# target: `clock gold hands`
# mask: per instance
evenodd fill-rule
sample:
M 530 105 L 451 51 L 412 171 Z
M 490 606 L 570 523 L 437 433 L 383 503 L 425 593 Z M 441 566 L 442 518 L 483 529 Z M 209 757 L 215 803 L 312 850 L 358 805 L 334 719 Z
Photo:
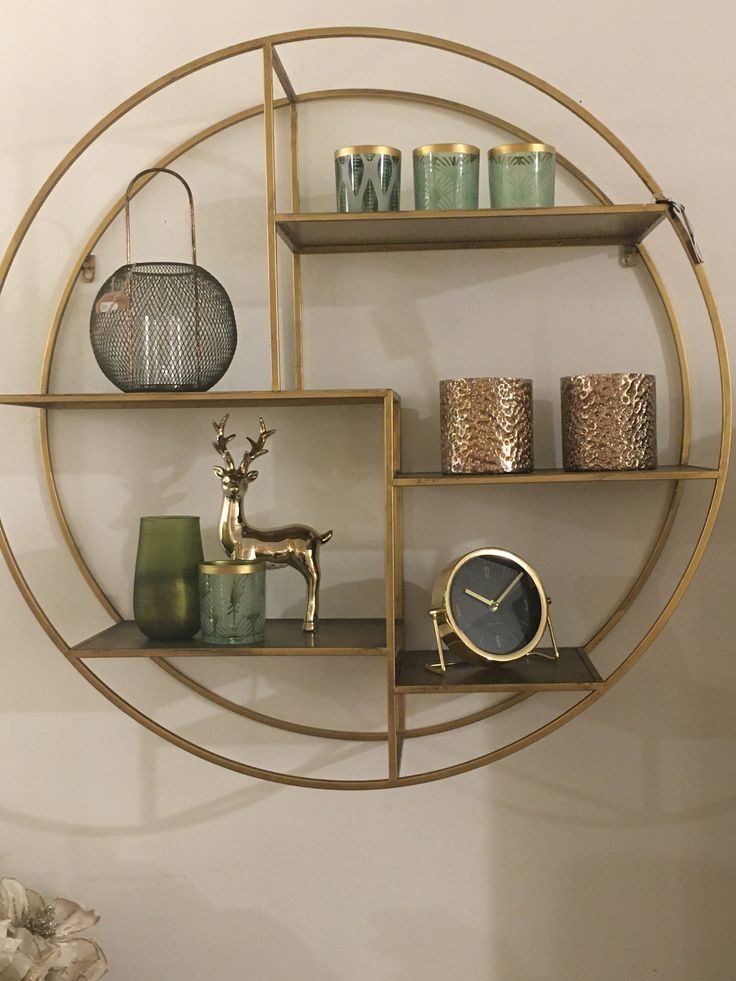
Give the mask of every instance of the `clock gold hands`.
M 513 589 L 523 576 L 523 572 L 522 570 L 495 601 L 495 605 L 496 609 L 500 606 L 503 601 Z
M 468 595 L 487 605 L 495 612 L 498 607 L 497 601 L 489 599 L 474 591 L 469 588 L 465 588 L 464 592 Z
M 513 589 L 523 576 L 523 571 L 518 574 L 500 595 L 495 600 L 489 599 L 474 591 L 468 588 L 463 589 L 465 593 L 470 596 L 489 606 L 495 613 L 498 609 L 503 601 Z

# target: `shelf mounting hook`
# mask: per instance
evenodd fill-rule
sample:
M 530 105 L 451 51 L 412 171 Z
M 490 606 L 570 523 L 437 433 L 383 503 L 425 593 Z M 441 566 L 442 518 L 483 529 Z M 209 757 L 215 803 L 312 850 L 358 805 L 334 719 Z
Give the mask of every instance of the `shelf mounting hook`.
M 655 195 L 655 203 L 666 204 L 669 208 L 672 219 L 676 221 L 681 230 L 681 235 L 695 263 L 700 264 L 704 262 L 703 256 L 697 244 L 692 226 L 686 214 L 685 206 L 662 194 L 660 195 Z

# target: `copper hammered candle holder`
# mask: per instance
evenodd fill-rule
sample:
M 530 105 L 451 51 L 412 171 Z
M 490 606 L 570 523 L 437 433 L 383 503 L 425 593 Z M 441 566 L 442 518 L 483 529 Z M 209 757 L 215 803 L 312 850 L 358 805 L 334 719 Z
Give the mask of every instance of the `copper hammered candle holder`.
M 532 381 L 524 378 L 483 377 L 440 380 L 441 472 L 449 474 L 514 473 L 530 472 L 533 468 L 533 414 Z
M 656 381 L 654 375 L 635 373 L 585 374 L 561 378 L 561 401 L 563 464 L 565 471 L 607 471 L 655 469 L 657 464 L 656 411 Z

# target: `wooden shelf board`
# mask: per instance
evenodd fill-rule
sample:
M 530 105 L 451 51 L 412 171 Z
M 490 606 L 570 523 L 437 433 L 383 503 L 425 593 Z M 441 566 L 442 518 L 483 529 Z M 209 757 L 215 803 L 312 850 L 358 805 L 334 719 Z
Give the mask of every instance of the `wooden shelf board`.
M 399 401 L 398 395 L 390 389 L 347 389 L 341 390 L 242 391 L 233 392 L 215 391 L 204 392 L 96 393 L 0 394 L 0 405 L 20 406 L 42 408 L 86 409 L 220 407 L 225 408 L 240 405 L 262 406 L 358 404 L 381 404 L 387 397 Z
M 398 654 L 395 691 L 402 694 L 470 693 L 514 692 L 593 691 L 603 687 L 604 681 L 581 648 L 567 647 L 560 649 L 560 659 L 556 661 L 530 656 L 507 662 L 490 662 L 486 665 L 461 664 L 449 667 L 444 677 L 426 670 L 426 665 L 438 661 L 437 651 L 411 651 Z M 445 657 L 450 661 L 457 659 L 452 652 L 446 652 Z
M 668 207 L 662 204 L 633 205 L 587 206 L 502 210 L 479 209 L 470 211 L 442 212 L 418 212 L 279 214 L 275 216 L 276 230 L 294 253 L 315 253 L 442 249 L 566 246 L 598 246 L 637 245 L 667 215 Z
M 72 651 L 78 658 L 175 657 L 232 656 L 365 656 L 386 654 L 386 625 L 384 619 L 322 619 L 314 634 L 303 633 L 301 619 L 267 620 L 264 643 L 257 646 L 240 647 L 210 645 L 196 639 L 180 642 L 152 641 L 144 635 L 133 621 L 122 621 L 73 647 Z
M 719 470 L 691 466 L 674 465 L 661 466 L 651 470 L 570 472 L 560 469 L 542 469 L 527 473 L 503 474 L 444 474 L 440 472 L 410 473 L 396 473 L 393 479 L 394 486 L 438 486 L 486 484 L 563 483 L 590 482 L 688 480 L 698 479 L 713 480 L 722 475 Z

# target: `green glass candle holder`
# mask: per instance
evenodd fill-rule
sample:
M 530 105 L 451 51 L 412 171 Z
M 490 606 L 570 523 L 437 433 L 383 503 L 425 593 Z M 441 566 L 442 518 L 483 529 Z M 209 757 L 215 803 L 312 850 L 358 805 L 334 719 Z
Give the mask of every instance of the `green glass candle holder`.
M 207 643 L 245 646 L 263 642 L 265 635 L 265 583 L 266 563 L 261 560 L 217 560 L 199 565 L 199 579 L 201 622 L 201 640 Z
M 555 196 L 555 176 L 556 156 L 555 147 L 539 143 L 501 145 L 489 151 L 489 184 L 491 209 L 553 207 Z
M 192 638 L 200 626 L 198 578 L 198 566 L 204 560 L 198 516 L 147 516 L 141 518 L 134 586 L 134 617 L 138 626 L 145 635 L 154 640 L 184 640 Z
M 377 145 L 362 145 L 342 148 L 334 152 L 335 164 L 337 211 L 343 213 L 399 211 L 401 176 L 401 151 L 392 147 Z
M 480 149 L 469 144 L 434 144 L 420 147 L 413 150 L 415 206 L 416 210 L 444 211 L 449 210 L 470 210 L 478 208 L 479 172 Z

